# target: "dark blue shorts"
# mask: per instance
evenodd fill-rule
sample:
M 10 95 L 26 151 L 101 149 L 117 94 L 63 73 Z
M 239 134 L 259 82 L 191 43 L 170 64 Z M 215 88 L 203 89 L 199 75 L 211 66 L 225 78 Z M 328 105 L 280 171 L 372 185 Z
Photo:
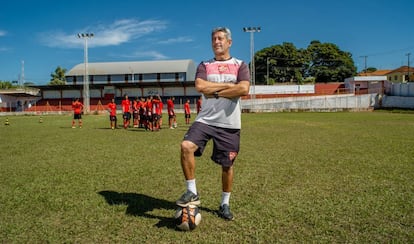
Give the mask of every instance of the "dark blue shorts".
M 131 118 L 131 113 L 127 112 L 123 113 L 123 119 L 126 120 L 130 120 Z
M 202 155 L 206 145 L 211 138 L 213 141 L 213 150 L 211 158 L 214 162 L 221 165 L 225 167 L 229 167 L 233 165 L 235 159 L 239 151 L 240 143 L 240 129 L 233 129 L 221 128 L 207 125 L 203 123 L 198 122 L 194 122 L 189 129 L 185 135 L 183 140 L 190 141 L 199 146 L 194 155 L 198 157 Z
M 110 115 L 109 117 L 110 121 L 117 121 L 117 117 L 114 115 Z

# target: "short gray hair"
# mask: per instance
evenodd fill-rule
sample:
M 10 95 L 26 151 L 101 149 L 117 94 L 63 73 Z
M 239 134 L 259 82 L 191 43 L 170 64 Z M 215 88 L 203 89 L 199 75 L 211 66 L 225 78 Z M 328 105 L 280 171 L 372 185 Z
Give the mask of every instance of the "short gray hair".
M 225 35 L 229 41 L 230 40 L 232 39 L 231 34 L 231 32 L 229 28 L 225 27 L 217 27 L 213 29 L 212 32 L 212 36 L 217 32 L 221 32 L 225 33 Z

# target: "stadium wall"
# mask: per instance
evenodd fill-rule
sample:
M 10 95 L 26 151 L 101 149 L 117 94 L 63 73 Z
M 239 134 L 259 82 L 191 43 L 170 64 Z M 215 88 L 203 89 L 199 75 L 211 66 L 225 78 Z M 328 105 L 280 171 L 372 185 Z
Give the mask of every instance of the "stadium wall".
M 397 83 L 387 82 L 386 87 L 386 94 L 393 96 L 410 97 L 414 97 L 414 82 L 401 83 Z
M 301 111 L 326 112 L 349 111 L 366 111 L 373 110 L 379 100 L 377 94 L 368 94 L 362 95 L 346 94 L 344 95 L 311 96 L 305 96 L 285 97 L 265 99 L 251 99 L 242 101 L 242 110 L 245 112 L 296 112 Z
M 381 100 L 381 102 L 380 107 L 385 108 L 397 108 L 410 109 L 414 109 L 414 97 L 393 96 L 390 96 L 384 95 Z

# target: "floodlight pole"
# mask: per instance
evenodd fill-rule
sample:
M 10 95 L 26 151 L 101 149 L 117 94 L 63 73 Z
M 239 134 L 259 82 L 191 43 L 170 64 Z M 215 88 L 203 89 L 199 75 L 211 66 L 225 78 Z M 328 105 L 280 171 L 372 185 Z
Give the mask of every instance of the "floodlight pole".
M 408 77 L 407 82 L 410 82 L 410 57 L 411 53 L 407 53 L 406 55 L 408 58 L 407 62 L 408 60 L 408 67 L 407 71 L 408 73 Z
M 92 33 L 81 33 L 77 34 L 78 38 L 84 39 L 84 69 L 83 90 L 83 94 L 84 112 L 89 114 L 90 110 L 90 95 L 89 88 L 88 59 L 88 39 L 93 37 L 95 35 Z
M 251 62 L 250 66 L 251 78 L 251 84 L 253 89 L 252 94 L 253 92 L 252 96 L 253 104 L 255 105 L 256 100 L 255 83 L 255 69 L 254 50 L 254 34 L 255 32 L 259 32 L 261 31 L 261 27 L 244 27 L 243 30 L 245 32 L 249 32 L 250 34 L 250 50 Z

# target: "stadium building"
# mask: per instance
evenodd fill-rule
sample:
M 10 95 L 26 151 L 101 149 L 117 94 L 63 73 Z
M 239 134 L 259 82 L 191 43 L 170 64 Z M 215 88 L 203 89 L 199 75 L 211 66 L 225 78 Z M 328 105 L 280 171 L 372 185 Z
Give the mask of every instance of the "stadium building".
M 102 99 L 121 98 L 125 93 L 132 97 L 140 97 L 158 94 L 161 96 L 199 96 L 198 92 L 194 89 L 194 82 L 196 66 L 192 60 L 170 60 L 168 61 L 153 61 L 131 62 L 116 62 L 88 63 L 88 75 L 90 87 L 90 95 L 91 99 Z M 85 63 L 80 63 L 67 72 L 66 77 L 67 83 L 60 90 L 56 90 L 57 86 L 50 86 L 50 90 L 43 86 L 41 97 L 47 99 L 53 98 L 58 99 L 78 97 L 82 97 L 84 76 L 85 72 Z
M 194 87 L 194 83 L 196 68 L 195 63 L 191 60 L 165 60 L 161 61 L 110 62 L 88 63 L 88 72 L 90 103 L 91 111 L 98 109 L 97 107 L 107 104 L 114 97 L 118 105 L 126 93 L 131 100 L 132 99 L 154 95 L 159 95 L 165 99 L 171 96 L 175 97 L 177 103 L 183 103 L 184 98 L 194 102 L 200 95 Z M 66 73 L 66 85 L 34 86 L 40 90 L 40 95 L 39 100 L 35 103 L 39 106 L 50 106 L 52 110 L 71 110 L 70 105 L 74 98 L 83 98 L 83 86 L 85 70 L 85 64 L 81 63 L 76 65 Z

